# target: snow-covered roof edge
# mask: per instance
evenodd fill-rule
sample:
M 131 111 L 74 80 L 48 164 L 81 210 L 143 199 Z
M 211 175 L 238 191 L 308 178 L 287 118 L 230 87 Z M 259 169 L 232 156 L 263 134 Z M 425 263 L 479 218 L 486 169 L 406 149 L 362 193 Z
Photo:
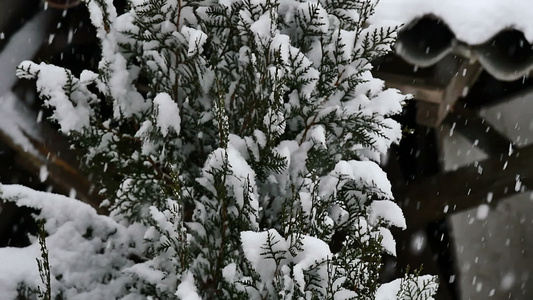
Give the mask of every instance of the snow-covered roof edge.
M 448 0 L 444 1 L 436 0 L 381 0 L 377 6 L 375 13 L 371 20 L 376 21 L 390 20 L 407 24 L 426 15 L 432 15 L 445 22 L 455 35 L 457 39 L 471 45 L 477 45 L 486 42 L 502 31 L 510 29 L 521 31 L 529 42 L 533 44 L 533 2 L 529 0 Z

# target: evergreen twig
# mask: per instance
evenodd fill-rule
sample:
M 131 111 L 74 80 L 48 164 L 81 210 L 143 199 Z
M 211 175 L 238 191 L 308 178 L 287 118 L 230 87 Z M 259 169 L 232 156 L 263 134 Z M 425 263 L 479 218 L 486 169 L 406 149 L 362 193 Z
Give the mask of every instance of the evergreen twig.
M 38 221 L 38 235 L 37 235 L 40 247 L 41 258 L 36 258 L 37 263 L 41 280 L 44 286 L 42 290 L 39 286 L 38 291 L 39 298 L 42 300 L 52 300 L 51 278 L 50 275 L 50 265 L 48 251 L 46 244 L 46 233 L 44 225 L 46 221 L 42 219 Z

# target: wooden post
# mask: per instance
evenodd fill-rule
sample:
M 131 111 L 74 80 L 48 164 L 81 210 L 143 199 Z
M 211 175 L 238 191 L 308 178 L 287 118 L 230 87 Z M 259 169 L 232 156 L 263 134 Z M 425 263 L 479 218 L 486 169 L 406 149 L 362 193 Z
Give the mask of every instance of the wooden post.
M 46 0 L 47 3 L 49 7 L 60 9 L 68 9 L 76 6 L 80 4 L 81 1 L 79 0 Z

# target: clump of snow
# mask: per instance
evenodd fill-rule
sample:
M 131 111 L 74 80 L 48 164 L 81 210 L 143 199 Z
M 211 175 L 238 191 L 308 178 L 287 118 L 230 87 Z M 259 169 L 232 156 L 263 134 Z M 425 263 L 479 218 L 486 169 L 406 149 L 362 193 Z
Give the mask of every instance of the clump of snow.
M 318 126 L 313 126 L 309 131 L 308 136 L 310 140 L 324 148 L 327 148 L 326 141 L 326 131 L 323 125 L 316 125 Z
M 98 78 L 98 74 L 88 70 L 83 70 L 80 75 L 80 83 L 84 84 L 88 84 L 93 82 Z
M 164 280 L 167 275 L 160 270 L 156 270 L 150 266 L 146 263 L 140 263 L 124 269 L 124 272 L 128 274 L 134 274 L 138 276 L 147 282 L 156 286 L 164 282 Z
M 380 227 L 378 232 L 381 239 L 381 244 L 384 250 L 390 254 L 394 256 L 396 256 L 396 242 L 391 232 L 388 228 Z
M 229 168 L 229 175 L 225 177 L 229 192 L 235 199 L 235 204 L 239 210 L 243 208 L 246 203 L 250 210 L 247 217 L 250 221 L 252 226 L 258 226 L 257 221 L 257 215 L 259 211 L 259 204 L 256 183 L 256 174 L 245 159 L 248 155 L 245 140 L 236 135 L 232 134 L 229 137 L 228 149 L 218 148 L 209 155 L 202 170 L 202 176 L 196 180 L 214 194 L 212 195 L 217 195 L 217 190 L 214 185 L 215 181 L 213 170 L 217 169 L 222 170 L 226 164 Z M 245 194 L 247 197 L 245 200 Z
M 397 279 L 393 281 L 388 283 L 382 284 L 377 290 L 375 296 L 375 300 L 392 300 L 397 299 L 397 296 L 400 289 L 401 281 L 403 279 Z
M 423 275 L 418 277 L 409 276 L 406 278 L 397 279 L 381 285 L 377 290 L 375 296 L 375 300 L 383 300 L 406 299 L 424 299 L 431 300 L 435 299 L 431 295 L 435 293 L 439 285 L 435 281 L 434 276 L 428 275 Z M 411 295 L 417 295 L 422 298 L 411 298 Z M 422 295 L 420 291 L 424 291 Z
M 4 201 L 13 201 L 16 205 L 33 208 L 39 211 L 36 217 L 46 219 L 45 229 L 48 234 L 46 241 L 51 269 L 53 294 L 57 294 L 61 291 L 66 298 L 77 300 L 104 299 L 113 299 L 125 296 L 126 287 L 132 283 L 132 277 L 123 276 L 122 272 L 134 264 L 127 256 L 142 251 L 145 227 L 138 225 L 126 227 L 118 223 L 110 217 L 98 215 L 94 209 L 87 204 L 61 195 L 35 191 L 19 185 L 4 185 L 0 187 L 1 196 Z M 12 299 L 9 295 L 16 295 L 17 286 L 22 283 L 31 288 L 37 288 L 41 283 L 35 258 L 40 256 L 39 244 L 35 243 L 25 248 L 0 248 L 0 289 L 5 297 Z M 129 291 L 131 299 L 141 299 L 139 294 Z M 101 278 L 109 278 L 105 282 Z
M 160 128 L 163 136 L 167 136 L 170 127 L 179 135 L 181 128 L 181 123 L 180 112 L 176 102 L 166 93 L 159 93 L 154 99 L 154 103 L 157 108 L 157 124 Z
M 91 1 L 87 4 L 90 13 L 90 17 L 93 24 L 97 29 L 97 37 L 101 40 L 102 58 L 99 64 L 100 72 L 106 75 L 99 77 L 96 81 L 96 85 L 103 94 L 113 99 L 113 114 L 115 118 L 128 117 L 139 114 L 147 110 L 151 105 L 136 89 L 133 83 L 139 71 L 137 67 L 129 66 L 125 57 L 119 49 L 119 45 L 121 37 L 118 33 L 121 29 L 133 29 L 129 23 L 133 18 L 123 17 L 117 18 L 117 12 L 112 2 L 108 0 L 104 0 L 101 2 Z
M 2 296 L 6 299 L 17 299 L 17 287 L 20 282 L 25 282 L 27 286 L 39 286 L 41 283 L 35 258 L 40 257 L 40 250 L 37 244 L 32 245 L 32 246 L 24 248 L 14 248 L 8 247 L 4 248 L 0 248 L 0 291 L 2 291 Z
M 315 263 L 331 259 L 332 254 L 328 245 L 323 241 L 317 238 L 309 236 L 304 236 L 301 241 L 302 244 L 301 251 L 299 251 L 293 261 L 295 264 L 293 268 L 297 285 L 299 286 L 302 292 L 306 284 L 304 278 L 304 271 L 310 269 Z M 327 278 L 327 271 L 323 267 L 319 272 L 320 278 Z
M 229 282 L 234 282 L 236 279 L 236 275 L 237 271 L 236 269 L 237 267 L 235 263 L 231 263 L 229 264 L 223 268 L 222 273 L 225 280 Z
M 139 129 L 135 134 L 135 138 L 139 138 L 143 141 L 142 142 L 141 154 L 147 156 L 153 154 L 157 154 L 156 147 L 154 143 L 150 138 L 150 134 L 153 128 L 153 124 L 151 120 L 147 120 L 142 123 L 140 128 Z
M 24 61 L 19 66 L 19 71 L 16 73 L 21 77 L 30 78 L 37 77 L 36 85 L 40 94 L 46 96 L 45 105 L 55 108 L 52 117 L 58 122 L 63 132 L 68 133 L 72 131 L 80 131 L 84 128 L 88 127 L 92 111 L 89 105 L 91 100 L 95 100 L 95 97 L 69 97 L 64 89 L 64 87 L 70 84 L 77 84 L 78 80 L 66 69 L 44 63 L 36 64 L 29 61 Z M 34 75 L 26 75 L 23 71 L 25 70 Z
M 370 205 L 370 213 L 369 218 L 370 222 L 376 224 L 379 219 L 382 219 L 389 222 L 393 225 L 402 229 L 406 229 L 406 223 L 401 208 L 395 203 L 389 200 L 374 200 Z
M 272 282 L 277 267 L 273 258 L 268 258 L 263 254 L 265 251 L 262 246 L 267 245 L 267 240 L 271 240 L 273 245 L 272 250 L 281 253 L 287 252 L 288 244 L 286 240 L 274 229 L 270 229 L 270 230 L 262 232 L 244 231 L 240 234 L 243 251 L 246 258 L 251 264 L 252 268 L 259 274 L 264 282 Z
M 254 269 L 261 277 L 264 282 L 271 283 L 275 283 L 275 277 L 281 275 L 276 273 L 286 271 L 292 264 L 292 271 L 294 275 L 294 282 L 299 289 L 303 292 L 306 285 L 304 272 L 318 265 L 317 271 L 321 278 L 327 278 L 327 269 L 319 264 L 332 258 L 332 254 L 327 243 L 317 238 L 309 236 L 302 236 L 300 242 L 300 246 L 295 253 L 290 252 L 291 240 L 283 238 L 274 228 L 267 231 L 257 232 L 247 231 L 241 232 L 241 243 L 246 258 Z
M 186 26 L 183 26 L 181 30 L 182 34 L 185 36 L 188 41 L 188 50 L 187 54 L 190 58 L 191 57 L 197 54 L 202 50 L 202 47 L 205 43 L 207 39 L 207 35 L 200 30 L 191 28 Z
M 267 45 L 271 37 L 271 25 L 272 21 L 269 15 L 270 14 L 264 13 L 266 14 L 261 15 L 257 21 L 253 22 L 250 26 L 250 30 L 254 32 L 257 43 L 260 44 Z
M 202 299 L 199 295 L 196 287 L 193 274 L 190 272 L 186 272 L 182 277 L 181 281 L 175 294 L 179 299 L 184 300 L 200 300 Z
M 372 183 L 379 187 L 379 191 L 382 197 L 391 199 L 392 197 L 391 185 L 384 171 L 375 163 L 371 161 L 361 161 L 352 160 L 348 161 L 341 161 L 337 163 L 333 171 L 327 176 L 320 181 L 320 194 L 324 196 L 328 194 L 331 190 L 331 187 L 338 186 L 338 189 L 342 188 L 348 181 L 354 181 L 363 184 Z

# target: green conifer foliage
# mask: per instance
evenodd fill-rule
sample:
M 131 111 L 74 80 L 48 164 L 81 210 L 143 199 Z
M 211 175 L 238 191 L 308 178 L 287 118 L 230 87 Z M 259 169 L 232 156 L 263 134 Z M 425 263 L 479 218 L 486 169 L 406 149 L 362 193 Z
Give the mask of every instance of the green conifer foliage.
M 97 71 L 86 70 L 77 78 L 68 70 L 43 63 L 23 62 L 18 69 L 18 77 L 35 79 L 40 95 L 54 112 L 52 118 L 71 139 L 74 146 L 86 150 L 84 160 L 88 172 L 100 175 L 94 177 L 112 213 L 107 222 L 115 222 L 127 227 L 107 234 L 104 240 L 131 241 L 125 251 L 127 273 L 109 272 L 111 278 L 124 284 L 113 292 L 117 299 L 242 299 L 385 299 L 390 286 L 378 284 L 382 251 L 395 254 L 394 242 L 388 226 L 406 227 L 401 210 L 393 201 L 390 184 L 379 166 L 380 158 L 401 135 L 400 126 L 389 117 L 400 112 L 405 98 L 395 90 L 384 90 L 382 81 L 372 77 L 370 61 L 391 51 L 398 27 L 367 24 L 376 4 L 369 0 L 231 0 L 209 1 L 161 0 L 131 0 L 126 13 L 118 16 L 111 0 L 88 0 L 87 4 L 102 47 L 102 58 Z M 436 288 L 435 278 L 411 276 L 392 287 L 393 295 L 405 299 L 415 287 L 423 299 L 430 299 Z M 142 246 L 131 237 L 132 230 L 144 238 Z M 72 283 L 80 292 L 89 287 Z M 53 244 L 47 243 L 50 253 L 54 251 Z M 58 285 L 70 280 L 59 278 Z M 131 251 L 140 257 L 132 260 Z

